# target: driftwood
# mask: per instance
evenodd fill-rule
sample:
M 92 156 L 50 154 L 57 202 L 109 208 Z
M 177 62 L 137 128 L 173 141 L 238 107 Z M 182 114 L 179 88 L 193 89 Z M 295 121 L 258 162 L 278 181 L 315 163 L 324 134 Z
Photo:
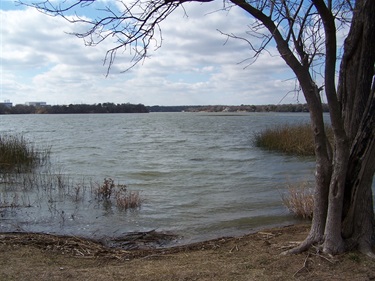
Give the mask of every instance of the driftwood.
M 106 238 L 98 240 L 71 236 L 45 234 L 41 233 L 24 233 L 20 232 L 14 233 L 0 233 L 0 244 L 15 245 L 23 245 L 36 247 L 46 251 L 50 251 L 66 255 L 74 256 L 80 258 L 106 258 L 122 260 L 130 260 L 136 258 L 151 258 L 173 253 L 191 250 L 216 249 L 222 244 L 234 239 L 233 237 L 214 239 L 209 241 L 199 242 L 191 244 L 170 247 L 166 247 L 167 244 L 178 238 L 177 236 L 169 233 L 163 233 L 153 230 L 146 232 L 140 232 L 130 233 L 122 237 L 112 238 Z

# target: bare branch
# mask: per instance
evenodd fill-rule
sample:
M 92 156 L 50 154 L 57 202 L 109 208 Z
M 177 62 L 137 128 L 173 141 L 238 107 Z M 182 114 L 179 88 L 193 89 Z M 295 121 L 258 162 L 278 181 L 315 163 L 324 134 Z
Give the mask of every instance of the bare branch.
M 90 0 L 62 1 L 58 2 L 47 0 L 30 4 L 20 1 L 19 3 L 36 8 L 40 11 L 51 16 L 59 16 L 71 23 L 83 25 L 87 30 L 70 33 L 84 40 L 86 46 L 95 46 L 104 42 L 111 42 L 112 46 L 107 50 L 104 60 L 104 65 L 108 65 L 107 76 L 114 64 L 119 51 L 127 51 L 130 55 L 130 66 L 122 71 L 127 71 L 135 65 L 147 58 L 149 48 L 158 49 L 162 43 L 162 30 L 159 24 L 166 18 L 178 7 L 184 3 L 193 2 L 210 2 L 214 0 L 151 0 L 117 1 L 115 7 L 111 2 L 104 7 L 98 7 L 98 1 Z M 282 0 L 238 0 L 234 1 L 224 0 L 222 10 L 229 10 L 236 5 L 253 15 L 256 20 L 248 25 L 247 37 L 220 32 L 228 38 L 243 40 L 249 44 L 252 53 L 249 58 L 243 61 L 255 61 L 259 54 L 266 51 L 272 39 L 276 40 L 281 56 L 286 55 L 291 58 L 295 69 L 302 66 L 309 68 L 314 60 L 320 60 L 324 51 L 324 39 L 321 34 L 320 20 L 310 1 Z M 350 0 L 343 1 L 330 1 L 337 4 L 331 8 L 343 18 L 347 19 L 344 12 L 350 9 Z M 99 14 L 97 18 L 89 18 L 82 15 L 82 8 L 95 9 Z M 268 32 L 264 31 L 266 26 Z
M 34 7 L 46 14 L 52 16 L 61 16 L 70 23 L 81 24 L 87 27 L 85 32 L 78 32 L 70 33 L 80 38 L 82 38 L 87 46 L 95 46 L 105 41 L 111 41 L 115 46 L 107 50 L 104 61 L 108 66 L 107 71 L 108 75 L 114 63 L 119 50 L 127 50 L 132 54 L 131 59 L 131 66 L 122 71 L 127 71 L 135 65 L 146 58 L 152 42 L 154 42 L 156 48 L 160 48 L 162 41 L 162 36 L 160 24 L 167 17 L 184 1 L 166 1 L 162 0 L 148 1 L 138 1 L 128 4 L 120 1 L 122 10 L 112 8 L 108 6 L 96 10 L 101 13 L 100 17 L 96 19 L 92 19 L 79 15 L 75 8 L 83 8 L 91 5 L 96 1 L 90 0 L 80 0 L 66 6 L 63 6 L 66 2 L 56 5 L 50 0 L 32 4 L 20 2 L 25 5 Z

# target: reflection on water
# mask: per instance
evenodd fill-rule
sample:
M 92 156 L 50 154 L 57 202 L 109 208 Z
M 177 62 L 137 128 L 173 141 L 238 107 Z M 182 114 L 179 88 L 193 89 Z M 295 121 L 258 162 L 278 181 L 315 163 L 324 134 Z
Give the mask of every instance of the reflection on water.
M 253 146 L 252 139 L 255 132 L 278 123 L 292 123 L 309 122 L 308 114 L 289 114 L 261 113 L 221 115 L 189 113 L 151 113 L 145 114 L 66 115 L 18 115 L 0 116 L 0 133 L 21 133 L 38 145 L 52 145 L 53 166 L 71 182 L 71 190 L 54 196 L 52 201 L 47 201 L 37 188 L 18 194 L 27 207 L 4 211 L 0 219 L 1 231 L 19 230 L 80 235 L 93 237 L 120 236 L 127 232 L 156 230 L 175 232 L 183 236 L 183 241 L 195 241 L 225 235 L 233 235 L 251 231 L 259 227 L 295 222 L 280 201 L 286 182 L 304 181 L 312 178 L 314 166 L 312 159 L 300 158 L 265 152 Z M 145 201 L 139 210 L 122 211 L 110 204 L 105 206 L 90 198 L 92 186 L 110 177 L 118 183 L 125 184 L 132 190 L 139 190 Z M 76 200 L 72 197 L 77 188 L 82 188 L 83 198 Z M 3 186 L 2 197 L 10 196 Z

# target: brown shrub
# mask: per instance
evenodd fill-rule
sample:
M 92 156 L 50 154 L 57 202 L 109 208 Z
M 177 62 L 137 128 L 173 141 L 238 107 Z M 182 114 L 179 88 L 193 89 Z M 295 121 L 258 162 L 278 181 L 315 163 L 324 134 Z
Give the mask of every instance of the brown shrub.
M 288 209 L 292 213 L 296 216 L 300 218 L 307 219 L 311 219 L 313 215 L 314 200 L 313 195 L 313 191 L 314 189 L 311 183 L 306 181 L 299 184 L 288 184 L 287 194 L 282 195 L 282 200 L 284 204 Z

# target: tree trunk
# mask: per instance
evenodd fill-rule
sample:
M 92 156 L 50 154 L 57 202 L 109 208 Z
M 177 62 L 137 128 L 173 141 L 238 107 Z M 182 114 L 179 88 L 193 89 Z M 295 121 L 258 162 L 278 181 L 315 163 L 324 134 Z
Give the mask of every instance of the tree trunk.
M 286 41 L 273 21 L 260 10 L 259 10 L 244 0 L 231 0 L 231 2 L 245 10 L 255 18 L 262 22 L 272 35 L 276 43 L 277 48 L 281 56 L 289 67 L 291 68 L 297 77 L 309 107 L 311 122 L 314 134 L 316 162 L 316 186 L 314 196 L 314 213 L 311 230 L 306 240 L 297 248 L 289 252 L 299 252 L 305 250 L 315 243 L 323 241 L 327 213 L 329 184 L 331 179 L 332 166 L 331 157 L 331 149 L 326 135 L 323 114 L 322 103 L 319 89 L 311 76 L 309 69 L 309 65 L 299 61 L 291 50 L 287 41 Z
M 363 252 L 369 255 L 371 252 L 371 247 L 373 243 L 374 233 L 374 215 L 373 206 L 372 183 L 375 170 L 375 84 L 372 89 L 365 115 L 360 126 L 359 133 L 353 143 L 350 158 L 348 172 L 346 180 L 343 220 L 343 236 L 348 239 L 347 247 L 350 249 L 357 247 Z
M 330 253 L 338 253 L 344 250 L 344 243 L 341 234 L 341 220 L 345 185 L 345 181 L 348 164 L 349 152 L 349 147 L 348 138 L 344 128 L 344 124 L 341 112 L 341 106 L 337 95 L 335 83 L 335 69 L 337 53 L 337 44 L 335 20 L 330 7 L 326 5 L 325 1 L 319 0 L 311 0 L 316 8 L 321 18 L 323 24 L 325 35 L 325 58 L 324 77 L 325 91 L 328 103 L 334 137 L 334 148 L 332 160 L 332 174 L 330 178 L 328 206 L 324 236 L 323 251 Z
M 373 18 L 375 11 L 375 1 L 357 0 L 350 32 L 344 44 L 344 54 L 340 70 L 339 88 L 338 93 L 342 103 L 342 109 L 344 120 L 344 124 L 351 146 L 348 169 L 345 185 L 342 220 L 343 224 L 342 235 L 346 240 L 347 249 L 352 249 L 356 247 L 367 254 L 371 254 L 371 247 L 374 234 L 374 216 L 372 194 L 372 183 L 375 170 L 375 100 L 375 89 L 371 87 L 372 78 L 374 73 L 375 51 L 375 22 Z
M 298 78 L 309 106 L 310 117 L 314 135 L 316 162 L 316 171 L 315 175 L 316 183 L 314 195 L 314 204 L 312 224 L 308 237 L 297 247 L 286 252 L 283 254 L 289 254 L 298 253 L 306 250 L 314 244 L 323 242 L 326 225 L 327 212 L 328 208 L 328 196 L 332 173 L 331 155 L 330 154 L 331 149 L 326 135 L 323 117 L 322 103 L 321 102 L 318 88 L 309 75 L 305 76 L 298 73 Z
M 348 165 L 349 153 L 349 146 L 346 137 L 340 138 L 336 136 L 336 142 L 335 140 L 336 147 L 334 159 L 333 173 L 332 174 L 329 190 L 329 198 L 325 232 L 325 237 L 323 245 L 323 251 L 330 254 L 337 254 L 343 252 L 345 248 L 343 239 L 341 233 L 341 222 L 343 206 L 343 202 L 345 186 L 345 182 Z
M 375 1 L 357 0 L 356 7 L 350 32 L 345 43 L 344 55 L 340 69 L 340 77 L 337 98 L 326 90 L 326 94 L 330 95 L 329 104 L 338 102 L 341 108 L 341 112 L 337 112 L 337 107 L 330 107 L 331 118 L 334 135 L 334 151 L 331 164 L 326 163 L 327 158 L 323 156 L 321 149 L 323 142 L 316 136 L 315 140 L 317 156 L 317 167 L 314 215 L 311 230 L 306 240 L 298 247 L 288 253 L 296 253 L 307 249 L 312 243 L 323 242 L 323 251 L 330 254 L 336 254 L 356 247 L 363 252 L 371 256 L 374 234 L 374 218 L 372 194 L 372 182 L 375 169 L 375 105 L 374 88 L 371 93 L 370 88 L 375 58 L 375 22 L 372 18 L 375 13 Z M 314 111 L 315 106 L 309 98 L 309 94 L 303 89 L 307 101 L 309 105 L 312 123 L 316 134 L 315 128 L 319 128 L 319 122 Z M 321 226 L 325 227 L 324 233 L 321 233 Z M 304 82 L 298 77 L 302 87 Z M 328 203 L 326 203 L 329 189 Z M 327 181 L 331 183 L 328 188 Z M 330 35 L 326 31 L 326 36 Z

